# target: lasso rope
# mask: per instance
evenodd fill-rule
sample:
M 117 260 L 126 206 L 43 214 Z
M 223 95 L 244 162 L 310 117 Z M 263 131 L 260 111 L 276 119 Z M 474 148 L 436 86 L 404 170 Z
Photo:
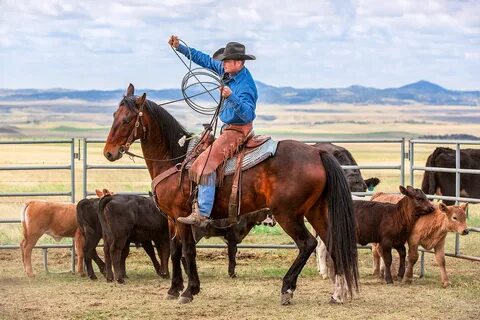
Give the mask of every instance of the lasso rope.
M 192 68 L 192 64 L 191 57 L 192 57 L 190 48 L 183 40 L 179 39 L 179 41 L 187 47 L 188 51 L 189 61 L 188 66 L 173 46 L 171 48 L 188 70 L 188 71 L 183 78 L 181 84 L 181 89 L 184 100 L 190 108 L 203 115 L 214 115 L 221 105 L 222 99 L 220 99 L 220 103 L 211 92 L 224 86 L 223 85 L 222 77 L 212 70 L 204 68 Z M 215 101 L 216 105 L 215 107 L 205 107 L 193 101 L 191 98 L 201 95 L 207 93 Z M 201 85 L 204 91 L 200 93 L 190 96 L 187 93 L 188 89 L 198 85 Z M 203 77 L 210 78 L 210 81 L 202 81 L 198 77 Z M 206 85 L 213 85 L 214 87 L 210 89 L 207 89 Z M 190 82 L 193 78 L 197 82 Z

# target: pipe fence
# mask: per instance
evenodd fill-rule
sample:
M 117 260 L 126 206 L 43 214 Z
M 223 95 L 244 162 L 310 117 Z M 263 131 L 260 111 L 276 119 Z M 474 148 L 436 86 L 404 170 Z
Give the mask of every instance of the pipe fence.
M 410 185 L 415 185 L 414 172 L 418 170 L 429 171 L 455 172 L 459 184 L 459 174 L 479 174 L 480 170 L 460 169 L 459 155 L 460 145 L 465 144 L 480 144 L 480 142 L 464 141 L 418 140 L 412 140 L 408 142 L 409 149 L 407 153 L 405 139 L 321 139 L 319 140 L 303 140 L 302 142 L 310 144 L 321 142 L 343 144 L 363 144 L 367 149 L 370 145 L 381 144 L 398 145 L 398 162 L 391 164 L 360 164 L 352 166 L 342 166 L 343 169 L 355 169 L 394 170 L 398 172 L 398 180 L 400 185 L 405 185 L 405 160 L 409 159 Z M 82 182 L 82 196 L 85 198 L 95 194 L 92 190 L 88 190 L 88 185 L 92 183 L 89 173 L 93 171 L 112 170 L 145 170 L 146 166 L 142 164 L 127 165 L 121 164 L 99 164 L 89 162 L 89 148 L 93 145 L 104 144 L 105 140 L 85 138 L 77 141 L 78 153 L 75 153 L 75 139 L 63 140 L 37 141 L 0 141 L 0 145 L 5 144 L 15 145 L 20 144 L 69 144 L 71 163 L 67 165 L 44 166 L 40 165 L 30 166 L 2 166 L 0 170 L 71 170 L 71 190 L 68 192 L 0 193 L 0 197 L 35 196 L 69 196 L 74 203 L 75 199 L 75 159 L 81 160 Z M 415 155 L 415 145 L 422 144 L 436 144 L 441 145 L 451 143 L 457 146 L 457 165 L 456 169 L 448 168 L 431 168 L 414 165 Z M 55 248 L 70 248 L 72 252 L 72 271 L 75 271 L 74 247 L 73 243 L 67 245 L 59 244 L 39 245 L 35 248 L 41 248 L 44 253 L 44 262 L 45 268 L 48 272 L 48 249 Z M 278 245 L 274 244 L 240 244 L 238 248 L 261 249 L 293 249 L 297 248 L 295 244 Z M 430 199 L 438 199 L 474 202 L 480 202 L 480 199 L 464 198 L 460 197 L 459 185 L 457 184 L 457 193 L 455 197 L 428 195 Z M 454 253 L 447 253 L 446 255 L 458 258 L 480 261 L 479 257 L 464 255 L 459 253 L 459 239 L 457 234 L 456 239 L 456 249 Z M 198 244 L 197 248 L 226 248 L 225 244 Z M 0 223 L 20 223 L 20 219 L 2 219 Z M 0 245 L 0 249 L 16 249 L 20 246 L 8 244 L 9 245 Z M 357 192 L 351 193 L 358 196 L 370 196 L 373 192 Z M 121 193 L 147 195 L 145 191 Z M 472 227 L 470 231 L 479 232 L 480 228 Z M 423 254 L 430 251 L 423 250 L 421 260 L 423 262 Z M 80 155 L 80 148 L 83 147 L 82 157 Z M 369 246 L 359 246 L 359 248 L 369 248 Z M 420 272 L 423 274 L 423 263 Z

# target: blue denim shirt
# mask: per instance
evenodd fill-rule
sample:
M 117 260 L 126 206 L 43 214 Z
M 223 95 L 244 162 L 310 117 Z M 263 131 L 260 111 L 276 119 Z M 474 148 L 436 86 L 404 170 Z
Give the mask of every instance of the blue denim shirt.
M 229 79 L 226 83 L 232 91 L 231 95 L 226 100 L 225 98 L 223 108 L 219 116 L 222 122 L 229 124 L 246 124 L 252 122 L 256 116 L 255 114 L 256 104 L 258 97 L 256 85 L 250 73 L 246 67 L 243 67 L 242 70 Z M 190 50 L 192 57 L 189 57 L 189 51 L 187 47 L 181 44 L 180 44 L 177 50 L 197 64 L 213 71 L 220 75 L 224 75 L 224 69 L 221 61 L 215 60 L 208 55 L 191 47 Z

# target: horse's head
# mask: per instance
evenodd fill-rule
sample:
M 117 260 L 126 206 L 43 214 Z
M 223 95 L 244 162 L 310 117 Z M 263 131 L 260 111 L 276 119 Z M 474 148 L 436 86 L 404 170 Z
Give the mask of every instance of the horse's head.
M 146 99 L 146 93 L 139 97 L 134 95 L 134 87 L 131 83 L 127 89 L 127 93 L 120 102 L 117 110 L 113 115 L 114 119 L 104 148 L 104 156 L 110 161 L 114 161 L 120 159 L 134 141 L 145 136 L 146 132 L 146 128 L 144 124 L 143 111 Z

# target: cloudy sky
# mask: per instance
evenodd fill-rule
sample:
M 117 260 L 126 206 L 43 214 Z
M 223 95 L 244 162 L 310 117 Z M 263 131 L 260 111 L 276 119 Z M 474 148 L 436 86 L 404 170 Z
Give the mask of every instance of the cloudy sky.
M 186 70 L 166 43 L 169 35 L 176 34 L 193 47 L 211 53 L 229 41 L 243 42 L 249 52 L 257 56 L 257 60 L 247 64 L 256 79 L 272 85 L 302 87 L 344 87 L 355 84 L 382 88 L 399 86 L 422 79 L 429 80 L 451 89 L 480 90 L 480 0 L 394 0 L 314 0 L 261 0 L 224 1 L 210 0 L 139 0 L 91 1 L 41 0 L 0 0 L 0 88 L 42 88 L 103 89 L 124 88 L 130 82 L 141 88 L 177 88 Z

